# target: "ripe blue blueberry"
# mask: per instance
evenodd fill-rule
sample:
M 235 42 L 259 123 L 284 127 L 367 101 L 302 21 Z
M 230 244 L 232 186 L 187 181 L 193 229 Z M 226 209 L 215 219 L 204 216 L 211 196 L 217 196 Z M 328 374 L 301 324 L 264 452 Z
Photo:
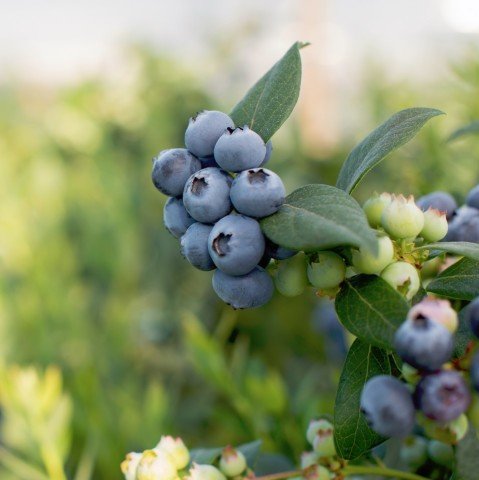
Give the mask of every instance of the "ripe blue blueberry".
M 232 207 L 230 199 L 230 190 L 232 178 L 226 171 L 211 167 L 200 170 L 190 177 L 186 183 L 183 194 L 183 200 L 185 207 L 191 216 L 196 220 L 203 223 L 214 223 L 226 215 L 231 211 Z
M 375 432 L 384 437 L 405 437 L 412 431 L 415 421 L 415 411 L 412 397 L 406 385 L 394 377 L 386 375 L 379 375 L 368 380 L 363 389 L 360 401 L 361 411 L 365 417 L 368 424 Z
M 214 167 L 215 168 L 220 168 L 216 161 L 213 154 L 211 156 L 199 158 L 200 162 L 201 162 L 202 168 Z
M 209 251 L 215 265 L 225 273 L 234 276 L 248 274 L 259 263 L 263 256 L 265 248 L 265 241 L 258 222 L 251 218 L 241 215 L 235 214 L 231 214 L 226 216 L 216 223 L 211 232 L 209 238 Z
M 447 328 L 433 320 L 421 315 L 417 315 L 406 320 L 395 333 L 394 342 L 395 349 L 401 358 L 410 365 L 419 370 L 432 371 L 439 369 L 445 363 L 449 360 L 452 354 L 454 342 L 452 333 Z
M 474 356 L 471 362 L 470 371 L 470 378 L 471 384 L 475 391 L 479 393 L 479 352 L 474 355 Z
M 470 403 L 471 397 L 470 392 L 461 374 L 453 370 L 445 370 L 425 376 L 417 386 L 414 394 L 414 398 L 416 405 L 426 417 L 439 422 L 449 422 L 457 418 L 466 411 Z
M 168 199 L 164 207 L 163 214 L 164 225 L 171 234 L 176 238 L 180 238 L 185 233 L 189 226 L 196 222 L 191 216 L 190 216 L 185 208 L 182 200 L 173 197 Z
M 201 164 L 199 160 L 185 149 L 177 148 L 163 151 L 153 159 L 152 181 L 157 189 L 168 196 L 177 197 L 182 195 L 185 184 L 190 176 L 201 168 Z
M 479 209 L 479 185 L 476 185 L 468 194 L 466 200 L 466 204 L 471 207 L 473 207 Z
M 195 117 L 190 118 L 188 126 L 185 133 L 185 145 L 188 150 L 198 157 L 207 157 L 213 155 L 215 145 L 227 128 L 234 128 L 234 124 L 230 117 L 224 113 L 217 111 L 203 111 L 198 113 Z
M 284 260 L 290 258 L 298 253 L 297 251 L 282 247 L 276 244 L 268 239 L 266 239 L 265 250 L 265 254 L 266 254 L 273 259 L 280 260 Z
M 213 276 L 213 289 L 222 300 L 236 309 L 241 309 L 258 307 L 267 303 L 271 298 L 274 291 L 274 287 L 271 278 L 265 270 L 260 267 L 256 267 L 252 271 L 245 275 L 239 276 L 231 276 L 225 273 L 220 270 L 216 270 Z
M 472 332 L 479 339 L 479 297 L 475 298 L 469 305 L 467 309 L 466 317 Z
M 262 167 L 266 165 L 270 159 L 272 154 L 273 149 L 273 145 L 271 140 L 269 140 L 266 144 L 266 153 L 262 163 L 261 163 L 260 167 Z
M 449 221 L 451 219 L 454 213 L 457 208 L 457 204 L 453 196 L 446 192 L 440 191 L 435 191 L 419 198 L 416 203 L 424 212 L 431 208 L 441 211 L 446 213 L 446 217 Z
M 235 128 L 228 128 L 219 139 L 214 149 L 214 155 L 217 162 L 224 170 L 235 172 L 240 172 L 244 170 L 259 167 L 262 163 L 266 154 L 266 147 L 264 142 L 260 136 L 246 126 Z
M 181 253 L 193 266 L 201 270 L 206 271 L 214 269 L 215 267 L 208 250 L 208 237 L 213 227 L 198 222 L 190 226 L 181 238 Z
M 479 210 L 475 208 L 466 205 L 461 207 L 456 211 L 449 224 L 448 234 L 445 239 L 447 241 L 466 241 L 475 243 L 479 243 Z
M 231 200 L 236 210 L 239 212 L 252 217 L 259 218 L 268 216 L 276 212 L 284 202 L 286 193 L 283 183 L 278 175 L 268 169 L 260 168 L 256 168 L 243 171 L 237 175 L 232 184 L 231 191 Z

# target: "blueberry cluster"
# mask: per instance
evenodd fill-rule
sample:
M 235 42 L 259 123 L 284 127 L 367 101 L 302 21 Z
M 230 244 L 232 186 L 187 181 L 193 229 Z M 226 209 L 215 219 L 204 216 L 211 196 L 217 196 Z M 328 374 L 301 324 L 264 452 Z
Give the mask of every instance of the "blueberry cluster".
M 267 241 L 262 233 L 258 220 L 276 212 L 285 201 L 285 188 L 279 176 L 269 169 L 264 168 L 272 153 L 272 145 L 270 141 L 266 144 L 261 137 L 247 126 L 236 127 L 229 116 L 219 111 L 204 111 L 191 118 L 185 133 L 185 147 L 161 151 L 153 160 L 152 180 L 157 189 L 170 197 L 164 208 L 164 224 L 172 235 L 180 239 L 182 255 L 196 268 L 206 271 L 217 268 L 213 276 L 213 288 L 221 299 L 235 308 L 248 308 L 260 306 L 268 302 L 272 296 L 274 288 L 272 280 L 264 268 L 272 258 L 284 258 L 295 254 Z
M 458 326 L 457 314 L 448 301 L 431 297 L 427 297 L 411 308 L 405 321 L 396 332 L 394 342 L 396 352 L 404 362 L 402 371 L 405 382 L 392 376 L 382 375 L 374 377 L 367 382 L 361 396 L 361 409 L 370 427 L 379 434 L 386 437 L 405 437 L 411 433 L 416 421 L 416 411 L 420 412 L 419 423 L 434 437 L 440 434 L 438 440 L 444 439 L 445 431 L 454 432 L 449 443 L 456 443 L 465 433 L 468 424 L 464 414 L 471 401 L 471 393 L 463 371 L 450 361 L 453 353 L 454 343 L 454 333 Z M 469 322 L 474 333 L 479 336 L 479 298 L 469 308 Z M 479 356 L 475 355 L 471 370 L 471 383 L 474 389 L 479 390 Z

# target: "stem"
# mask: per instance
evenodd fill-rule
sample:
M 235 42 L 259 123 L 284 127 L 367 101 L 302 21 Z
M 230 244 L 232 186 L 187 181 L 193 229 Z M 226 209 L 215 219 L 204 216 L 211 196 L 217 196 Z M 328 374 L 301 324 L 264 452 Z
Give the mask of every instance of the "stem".
M 294 471 L 281 472 L 279 473 L 266 475 L 257 477 L 255 475 L 254 480 L 280 480 L 303 475 L 303 471 L 301 470 L 296 470 Z
M 343 469 L 343 473 L 346 477 L 352 475 L 374 475 L 386 477 L 391 477 L 399 479 L 408 480 L 429 480 L 422 476 L 411 473 L 384 467 L 372 466 L 348 466 Z

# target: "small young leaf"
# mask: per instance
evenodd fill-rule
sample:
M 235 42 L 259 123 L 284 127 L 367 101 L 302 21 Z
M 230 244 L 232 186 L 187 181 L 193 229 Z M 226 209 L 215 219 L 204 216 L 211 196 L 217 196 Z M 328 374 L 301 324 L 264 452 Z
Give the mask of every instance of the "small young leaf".
M 390 153 L 410 140 L 422 127 L 428 120 L 435 116 L 443 114 L 444 113 L 436 109 L 424 108 L 411 108 L 399 112 L 395 114 L 371 133 L 359 144 L 352 150 L 342 167 L 338 178 L 336 186 L 344 190 L 348 193 L 351 193 L 364 176 Z
M 470 423 L 469 425 L 468 432 L 464 438 L 458 444 L 456 448 L 456 457 L 455 480 L 477 480 L 479 469 L 479 442 L 477 433 Z
M 476 260 L 479 260 L 479 244 L 475 243 L 465 242 L 439 242 L 422 246 L 417 248 L 416 250 L 423 250 L 427 249 L 434 253 L 438 251 L 442 252 L 446 252 L 455 255 L 462 256 Z
M 372 377 L 383 374 L 391 374 L 390 365 L 387 353 L 383 350 L 370 345 L 358 339 L 352 344 L 347 356 L 340 379 L 335 404 L 334 427 L 334 434 L 336 449 L 339 456 L 344 459 L 351 460 L 356 459 L 385 440 L 371 430 L 360 410 L 360 397 L 364 384 Z
M 451 134 L 447 140 L 449 142 L 453 141 L 464 136 L 474 134 L 479 134 L 479 120 L 476 120 L 456 130 Z
M 248 91 L 246 95 L 234 108 L 230 115 L 236 126 L 247 125 L 262 137 L 265 142 L 277 131 L 290 115 L 299 97 L 301 78 L 301 59 L 299 50 L 308 44 L 296 42 L 276 64 Z
M 408 312 L 409 306 L 404 297 L 378 276 L 359 275 L 345 281 L 336 299 L 335 304 L 336 311 L 341 322 L 349 331 L 362 340 L 378 347 L 387 348 L 392 348 L 393 339 L 395 331 L 405 320 Z
M 262 440 L 258 440 L 243 444 L 237 447 L 237 450 L 241 451 L 245 457 L 247 464 L 250 468 L 254 468 L 257 460 L 260 454 L 262 444 Z
M 463 258 L 444 271 L 429 284 L 426 289 L 429 292 L 454 299 L 468 300 L 472 300 L 479 295 L 479 261 L 467 258 Z
M 286 202 L 277 213 L 260 221 L 263 231 L 267 237 L 277 244 L 296 250 L 312 251 L 328 249 L 340 246 L 349 246 L 365 248 L 375 252 L 377 248 L 377 241 L 375 233 L 369 226 L 363 210 L 353 198 L 337 188 L 326 185 L 307 185 L 297 190 L 287 197 Z

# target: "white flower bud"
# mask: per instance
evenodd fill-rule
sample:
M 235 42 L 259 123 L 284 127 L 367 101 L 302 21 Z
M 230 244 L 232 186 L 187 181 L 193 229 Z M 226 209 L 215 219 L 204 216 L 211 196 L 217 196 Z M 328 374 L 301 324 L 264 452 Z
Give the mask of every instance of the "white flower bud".
M 176 466 L 171 456 L 162 450 L 146 450 L 143 454 L 138 466 L 136 480 L 176 480 L 178 477 Z
M 136 480 L 137 468 L 139 464 L 142 457 L 142 453 L 131 452 L 126 455 L 125 460 L 121 464 L 121 470 L 125 477 L 125 480 Z
M 215 467 L 211 465 L 203 465 L 194 463 L 192 468 L 190 469 L 189 474 L 187 478 L 189 480 L 226 480 L 226 478 L 220 470 Z
M 188 464 L 190 460 L 190 456 L 189 452 L 181 438 L 174 438 L 171 436 L 162 436 L 159 442 L 155 448 L 155 450 L 161 450 L 165 452 L 170 455 L 174 462 L 177 469 L 180 470 L 185 468 Z
M 230 446 L 228 446 L 223 449 L 219 464 L 220 469 L 226 476 L 230 477 L 234 477 L 239 475 L 246 469 L 247 465 L 246 459 L 241 451 L 237 450 Z

